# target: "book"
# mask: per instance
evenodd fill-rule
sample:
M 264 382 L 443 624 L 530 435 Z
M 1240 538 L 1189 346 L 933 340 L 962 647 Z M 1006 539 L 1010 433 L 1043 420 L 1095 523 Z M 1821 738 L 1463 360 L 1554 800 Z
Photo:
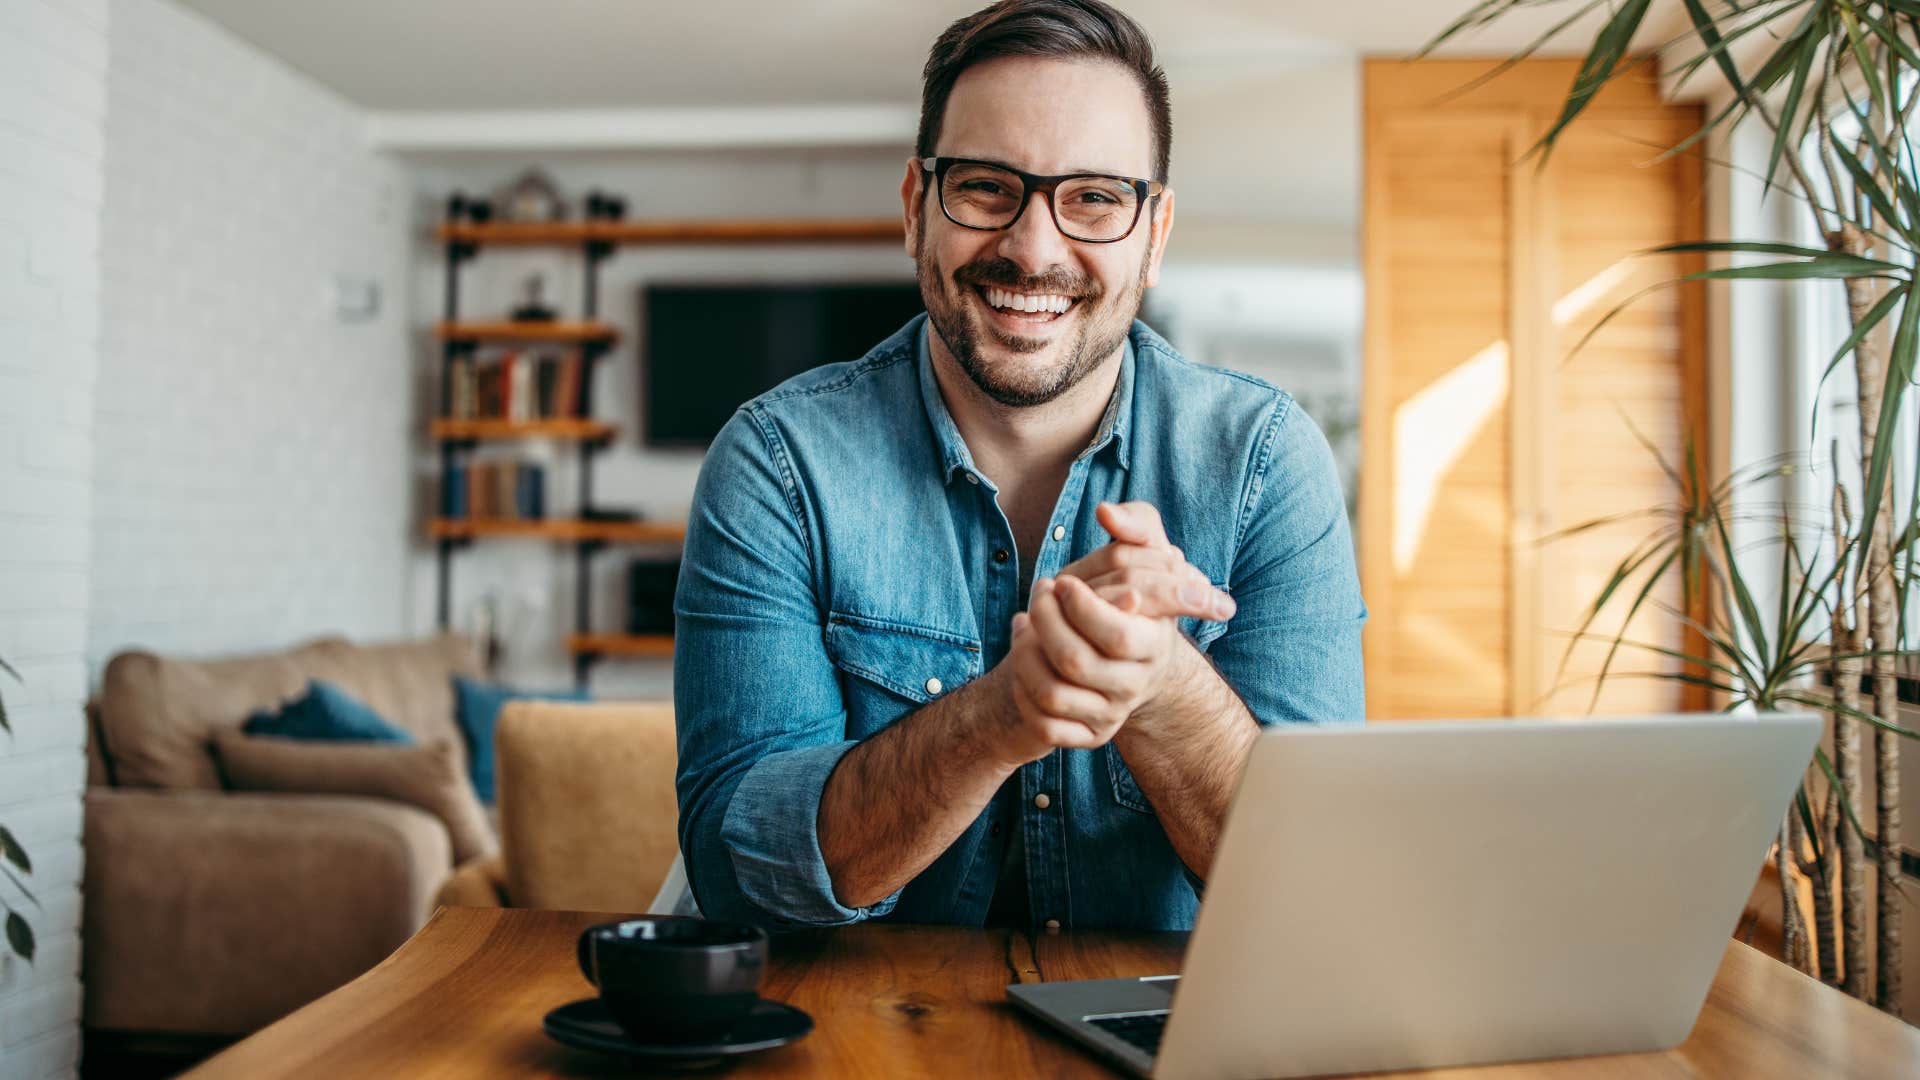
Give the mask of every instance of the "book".
M 465 471 L 466 489 L 466 503 L 470 517 L 477 520 L 492 517 L 485 497 L 487 480 L 485 462 L 473 462 Z
M 500 419 L 513 420 L 515 413 L 515 371 L 518 366 L 519 360 L 516 353 L 509 351 L 502 355 L 499 365 L 499 392 L 500 398 L 495 415 Z
M 538 520 L 544 517 L 543 481 L 544 467 L 528 462 L 517 462 L 514 471 L 514 503 L 516 515 L 524 519 Z
M 462 355 L 454 358 L 446 370 L 449 383 L 446 415 L 453 419 L 474 419 L 477 414 L 477 403 L 475 399 L 475 365 L 472 356 Z
M 511 406 L 506 418 L 518 422 L 526 422 L 537 418 L 533 405 L 533 370 L 534 358 L 515 354 L 509 391 Z
M 468 492 L 467 469 L 464 464 L 456 462 L 446 470 L 442 492 L 441 513 L 443 517 L 454 519 L 465 519 L 468 513 Z
M 539 417 L 546 419 L 558 417 L 556 389 L 559 364 L 559 358 L 552 355 L 542 355 L 537 362 L 534 396 Z
M 580 406 L 581 398 L 581 361 L 578 354 L 574 353 L 564 357 L 559 380 L 558 394 L 560 407 L 558 415 L 569 418 L 583 416 L 583 411 Z

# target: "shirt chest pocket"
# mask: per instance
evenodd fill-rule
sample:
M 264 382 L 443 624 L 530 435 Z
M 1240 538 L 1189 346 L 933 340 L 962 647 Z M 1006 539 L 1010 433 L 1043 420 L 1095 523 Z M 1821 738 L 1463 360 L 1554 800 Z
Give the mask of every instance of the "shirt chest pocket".
M 861 739 L 886 727 L 905 714 L 956 689 L 981 674 L 981 652 L 979 643 L 958 635 L 843 614 L 831 614 L 826 631 L 827 654 L 841 675 L 849 738 Z

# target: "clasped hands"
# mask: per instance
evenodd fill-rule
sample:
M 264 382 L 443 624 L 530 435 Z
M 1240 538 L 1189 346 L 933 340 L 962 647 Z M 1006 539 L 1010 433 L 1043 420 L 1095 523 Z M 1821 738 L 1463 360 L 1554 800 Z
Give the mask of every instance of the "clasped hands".
M 1034 581 L 1027 611 L 1014 615 L 1010 653 L 992 672 L 1006 697 L 999 751 L 1023 763 L 1041 758 L 1055 748 L 1094 748 L 1106 744 L 1135 714 L 1167 693 L 1185 670 L 1180 661 L 1198 658 L 1181 640 L 1176 621 L 1180 616 L 1222 622 L 1232 617 L 1236 605 L 1168 541 L 1158 511 L 1146 502 L 1100 503 L 1095 516 L 1114 540 L 1062 569 L 1057 576 Z

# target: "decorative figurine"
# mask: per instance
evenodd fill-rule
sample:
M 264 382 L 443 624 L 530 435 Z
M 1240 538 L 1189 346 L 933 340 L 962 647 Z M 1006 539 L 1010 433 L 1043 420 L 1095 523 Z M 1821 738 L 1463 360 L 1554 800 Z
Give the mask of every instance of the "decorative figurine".
M 545 222 L 563 220 L 564 208 L 556 186 L 544 173 L 537 169 L 530 169 L 501 193 L 498 199 L 503 220 L 522 222 Z
M 555 310 L 544 302 L 543 297 L 545 274 L 535 273 L 526 280 L 526 302 L 513 309 L 511 318 L 515 321 L 552 321 L 557 317 Z

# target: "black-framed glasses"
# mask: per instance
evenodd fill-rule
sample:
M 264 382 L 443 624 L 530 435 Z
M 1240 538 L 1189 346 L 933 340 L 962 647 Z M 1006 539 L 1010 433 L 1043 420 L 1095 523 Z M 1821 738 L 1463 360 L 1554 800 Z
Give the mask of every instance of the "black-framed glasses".
M 1022 215 L 1034 191 L 1044 192 L 1054 224 L 1064 236 L 1087 243 L 1112 243 L 1126 238 L 1134 230 L 1146 201 L 1163 193 L 1162 183 L 1148 179 L 1088 173 L 1040 176 L 993 162 L 953 157 L 926 157 L 917 162 L 936 188 L 944 215 L 955 224 L 968 229 L 991 231 L 1010 229 Z

